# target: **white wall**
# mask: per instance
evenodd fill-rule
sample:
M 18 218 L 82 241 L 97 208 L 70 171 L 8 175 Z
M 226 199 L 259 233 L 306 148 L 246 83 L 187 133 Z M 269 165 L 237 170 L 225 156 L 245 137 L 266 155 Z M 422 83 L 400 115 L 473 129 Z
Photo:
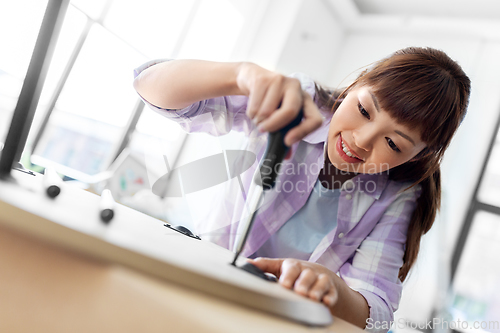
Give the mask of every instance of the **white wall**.
M 251 61 L 271 70 L 275 69 L 295 20 L 298 14 L 302 1 L 298 0 L 269 0 L 267 7 L 260 20 L 260 24 L 259 28 L 256 32 L 253 43 L 247 55 L 245 56 L 246 60 Z
M 445 156 L 442 167 L 443 200 L 441 212 L 436 221 L 434 228 L 423 238 L 421 253 L 415 268 L 406 282 L 398 317 L 417 322 L 428 320 L 435 305 L 443 300 L 448 279 L 448 271 L 453 249 L 481 168 L 500 108 L 500 42 L 494 39 L 483 38 L 477 33 L 466 34 L 443 24 L 443 29 L 406 27 L 398 28 L 397 24 L 405 24 L 404 20 L 393 20 L 394 25 L 370 29 L 351 28 L 357 24 L 351 22 L 344 30 L 345 22 L 338 23 L 344 13 L 323 10 L 328 3 L 323 1 L 304 1 L 288 37 L 276 68 L 282 72 L 302 71 L 333 88 L 346 86 L 364 66 L 389 55 L 398 49 L 409 46 L 429 46 L 443 50 L 461 65 L 472 81 L 472 92 L 468 114 L 452 142 Z
M 264 15 L 260 21 L 260 28 L 257 32 L 246 59 L 254 62 L 269 69 L 276 70 L 284 74 L 290 74 L 294 72 L 305 72 L 319 82 L 327 83 L 334 64 L 337 53 L 343 39 L 344 33 L 342 26 L 336 19 L 332 10 L 325 1 L 319 0 L 271 0 L 268 4 Z
M 277 66 L 277 70 L 283 73 L 288 74 L 295 72 L 301 72 L 306 73 L 320 83 L 324 84 L 329 80 L 330 74 L 336 62 L 336 57 L 340 48 L 344 35 L 343 27 L 336 20 L 331 10 L 324 1 L 318 0 L 311 1 L 303 1 L 300 7 L 299 12 L 289 33 Z

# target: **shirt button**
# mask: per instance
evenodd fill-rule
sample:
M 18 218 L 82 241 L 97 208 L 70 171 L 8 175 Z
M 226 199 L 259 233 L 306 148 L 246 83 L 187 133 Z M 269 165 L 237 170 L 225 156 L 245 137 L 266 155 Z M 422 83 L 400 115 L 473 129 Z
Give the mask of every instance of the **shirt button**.
M 348 200 L 351 200 L 352 199 L 352 195 L 350 194 L 346 194 L 345 198 Z
M 344 185 L 344 187 L 346 190 L 350 190 L 354 188 L 354 183 L 351 181 L 346 181 Z
M 339 233 L 338 236 L 339 240 L 340 239 L 344 237 L 344 233 Z

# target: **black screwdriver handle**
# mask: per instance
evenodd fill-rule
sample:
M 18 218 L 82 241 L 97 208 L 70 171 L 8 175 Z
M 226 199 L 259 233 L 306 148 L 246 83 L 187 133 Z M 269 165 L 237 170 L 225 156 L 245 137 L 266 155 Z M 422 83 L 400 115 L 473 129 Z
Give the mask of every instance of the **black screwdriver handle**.
M 278 175 L 281 164 L 289 149 L 289 147 L 285 145 L 284 138 L 290 129 L 300 124 L 303 117 L 303 110 L 301 109 L 295 119 L 283 128 L 277 131 L 269 133 L 268 143 L 264 157 L 260 166 L 260 172 L 263 190 L 267 190 L 272 189 L 275 185 L 276 179 Z

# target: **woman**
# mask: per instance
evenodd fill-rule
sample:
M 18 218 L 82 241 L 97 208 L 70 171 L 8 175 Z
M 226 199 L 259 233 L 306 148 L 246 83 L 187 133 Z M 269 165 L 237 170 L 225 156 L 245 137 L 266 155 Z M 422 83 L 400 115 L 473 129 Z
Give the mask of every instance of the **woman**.
M 250 63 L 220 63 L 190 60 L 148 63 L 137 69 L 134 87 L 153 109 L 177 121 L 188 131 L 203 130 L 220 136 L 233 129 L 244 132 L 250 139 L 248 149 L 254 151 L 260 161 L 264 153 L 266 133 L 278 130 L 290 122 L 303 109 L 305 119 L 285 136 L 285 143 L 291 146 L 291 156 L 283 165 L 275 188 L 268 194 L 259 210 L 250 236 L 243 254 L 256 259 L 251 262 L 260 268 L 276 275 L 283 286 L 327 305 L 333 314 L 363 328 L 387 330 L 399 303 L 403 281 L 416 259 L 421 238 L 431 227 L 440 203 L 440 161 L 466 112 L 470 91 L 470 81 L 460 67 L 443 52 L 428 48 L 406 48 L 380 61 L 359 76 L 355 82 L 341 92 L 328 91 L 318 86 L 307 76 L 286 77 Z M 240 202 L 220 204 L 230 225 L 217 231 L 215 242 L 228 248 L 233 245 Z M 197 116 L 210 114 L 216 126 L 208 130 L 205 124 Z M 207 221 L 221 219 L 217 216 L 207 216 Z M 244 179 L 243 183 L 248 186 L 250 179 Z

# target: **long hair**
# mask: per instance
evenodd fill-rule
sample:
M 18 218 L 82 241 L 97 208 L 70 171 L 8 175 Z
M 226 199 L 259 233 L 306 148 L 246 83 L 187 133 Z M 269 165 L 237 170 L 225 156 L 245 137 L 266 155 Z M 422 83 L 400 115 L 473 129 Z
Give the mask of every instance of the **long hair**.
M 417 129 L 421 134 L 421 140 L 426 143 L 426 148 L 410 161 L 389 170 L 389 178 L 398 181 L 410 181 L 413 185 L 420 184 L 422 191 L 410 221 L 402 266 L 399 272 L 400 281 L 404 281 L 416 260 L 419 250 L 421 238 L 432 226 L 441 203 L 441 185 L 440 164 L 444 153 L 466 113 L 470 92 L 470 80 L 458 64 L 441 51 L 430 48 L 409 47 L 396 52 L 389 57 L 378 62 L 370 69 L 365 71 L 348 87 L 340 92 L 326 90 L 316 85 L 316 96 L 320 105 L 335 111 L 339 103 L 353 87 L 368 85 L 379 101 L 380 107 L 386 111 L 399 123 L 413 129 Z

